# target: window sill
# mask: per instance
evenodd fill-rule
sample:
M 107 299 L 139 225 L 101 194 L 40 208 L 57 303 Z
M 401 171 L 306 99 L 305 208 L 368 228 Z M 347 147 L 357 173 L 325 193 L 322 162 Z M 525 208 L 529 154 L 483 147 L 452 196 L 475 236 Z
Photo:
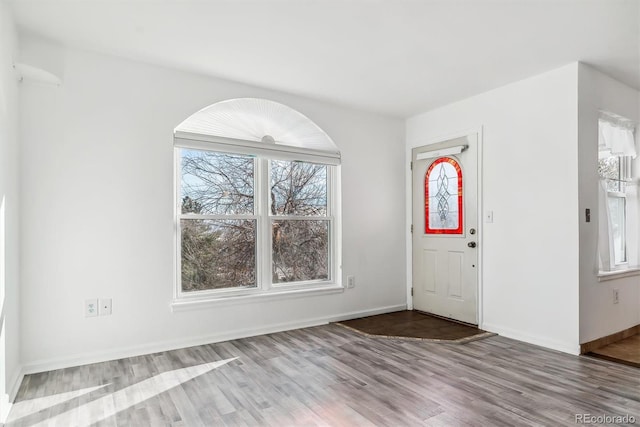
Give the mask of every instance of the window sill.
M 600 271 L 597 276 L 599 282 L 607 281 L 627 277 L 640 276 L 640 267 L 633 267 L 621 270 L 609 271 Z
M 171 308 L 172 312 L 186 311 L 211 307 L 225 306 L 267 300 L 277 300 L 310 296 L 341 293 L 346 289 L 342 285 L 336 284 L 319 287 L 288 289 L 282 289 L 267 291 L 259 291 L 248 294 L 219 296 L 211 295 L 194 298 L 190 297 L 177 299 L 174 299 L 171 304 Z

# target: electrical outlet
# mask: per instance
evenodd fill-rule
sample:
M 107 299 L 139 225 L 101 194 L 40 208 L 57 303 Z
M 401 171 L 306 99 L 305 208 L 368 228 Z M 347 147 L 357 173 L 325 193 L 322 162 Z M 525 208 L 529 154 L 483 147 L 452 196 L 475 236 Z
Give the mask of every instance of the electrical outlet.
M 101 298 L 99 301 L 99 315 L 102 316 L 107 315 L 111 315 L 112 313 L 112 299 L 110 298 Z
M 355 288 L 355 276 L 347 276 L 347 288 L 350 289 Z
M 613 289 L 613 304 L 618 304 L 619 302 L 619 290 L 617 289 Z
M 93 317 L 98 316 L 98 300 L 96 299 L 86 299 L 84 302 L 84 311 L 85 317 Z

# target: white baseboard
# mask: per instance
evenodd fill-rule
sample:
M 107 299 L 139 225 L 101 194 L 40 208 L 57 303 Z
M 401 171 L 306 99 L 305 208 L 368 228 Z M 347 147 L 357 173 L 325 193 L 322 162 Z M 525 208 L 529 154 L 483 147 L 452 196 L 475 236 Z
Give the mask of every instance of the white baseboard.
M 18 392 L 23 379 L 25 375 L 25 372 L 23 366 L 19 366 L 17 370 L 15 371 L 13 376 L 11 380 L 11 386 L 8 391 L 9 397 L 9 402 L 14 402 L 15 399 Z
M 9 394 L 3 393 L 4 394 L 0 394 L 0 425 L 4 426 L 4 425 L 7 421 L 8 415 L 10 410 L 12 406 L 9 399 Z
M 22 367 L 18 367 L 18 369 L 14 373 L 9 383 L 8 384 L 7 393 L 0 396 L 0 425 L 4 425 L 6 421 L 21 384 L 24 377 L 24 373 Z
M 69 357 L 53 359 L 45 359 L 28 362 L 23 365 L 22 375 L 48 371 L 125 358 L 207 344 L 290 330 L 322 325 L 333 322 L 397 311 L 406 309 L 406 304 L 401 304 L 345 313 L 263 326 L 217 333 L 208 335 L 175 340 L 151 343 L 108 351 L 86 353 Z
M 496 333 L 501 336 L 536 345 L 550 349 L 574 355 L 580 355 L 580 348 L 579 344 L 571 345 L 573 344 L 558 341 L 543 337 L 528 334 L 520 331 L 505 327 L 484 322 L 482 325 L 482 329 L 486 331 Z

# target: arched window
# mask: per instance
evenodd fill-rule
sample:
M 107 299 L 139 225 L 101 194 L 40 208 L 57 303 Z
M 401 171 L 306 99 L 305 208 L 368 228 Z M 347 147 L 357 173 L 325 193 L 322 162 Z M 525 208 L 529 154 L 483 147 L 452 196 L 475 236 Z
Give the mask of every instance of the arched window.
M 462 234 L 463 224 L 462 210 L 463 196 L 463 188 L 462 173 L 459 163 L 451 157 L 442 157 L 435 160 L 429 167 L 425 175 L 424 185 L 425 197 L 425 234 Z
M 199 296 L 208 298 L 308 290 L 340 289 L 338 218 L 337 206 L 340 153 L 329 136 L 306 116 L 284 105 L 264 99 L 242 98 L 216 103 L 195 113 L 176 128 L 174 135 L 176 158 L 176 190 L 177 270 L 176 303 Z

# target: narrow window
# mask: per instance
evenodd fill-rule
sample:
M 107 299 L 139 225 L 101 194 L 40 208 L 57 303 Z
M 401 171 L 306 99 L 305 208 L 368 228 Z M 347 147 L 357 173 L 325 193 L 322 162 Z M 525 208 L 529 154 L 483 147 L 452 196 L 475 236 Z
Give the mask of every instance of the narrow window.
M 637 239 L 630 231 L 637 227 L 637 201 L 635 194 L 635 179 L 632 169 L 632 160 L 636 155 L 634 136 L 634 129 L 630 122 L 617 117 L 607 115 L 599 120 L 599 142 L 598 173 L 600 180 L 599 198 L 600 202 L 599 243 L 600 269 L 605 271 L 626 269 L 636 265 Z

